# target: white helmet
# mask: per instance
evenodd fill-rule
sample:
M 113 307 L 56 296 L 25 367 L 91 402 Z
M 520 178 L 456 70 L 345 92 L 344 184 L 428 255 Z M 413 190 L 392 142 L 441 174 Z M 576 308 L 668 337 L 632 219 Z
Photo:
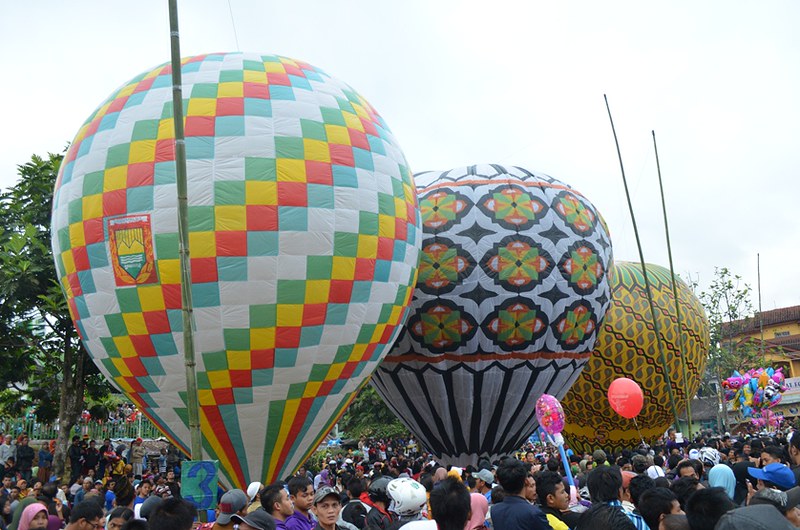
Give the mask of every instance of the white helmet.
M 394 502 L 394 510 L 400 517 L 411 516 L 420 513 L 427 503 L 427 497 L 425 487 L 418 482 L 410 478 L 398 478 L 390 481 L 387 487 L 387 491 L 390 497 Z
M 720 454 L 716 448 L 710 447 L 704 447 L 699 450 L 699 459 L 704 465 L 708 467 L 712 467 L 720 463 Z

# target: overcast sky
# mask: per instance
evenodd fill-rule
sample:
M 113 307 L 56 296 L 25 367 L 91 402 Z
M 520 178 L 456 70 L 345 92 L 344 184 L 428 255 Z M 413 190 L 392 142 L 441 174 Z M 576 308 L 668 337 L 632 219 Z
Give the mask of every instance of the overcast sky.
M 369 100 L 394 131 L 414 171 L 439 170 L 476 163 L 501 163 L 546 173 L 573 186 L 592 201 L 609 223 L 616 259 L 636 261 L 638 256 L 603 95 L 608 94 L 620 141 L 646 261 L 668 266 L 651 130 L 656 131 L 664 181 L 676 272 L 707 285 L 717 267 L 728 267 L 757 289 L 756 255 L 760 252 L 763 309 L 800 304 L 800 30 L 800 1 L 545 2 L 408 0 L 403 1 L 331 0 L 304 1 L 194 0 L 180 2 L 181 55 L 238 50 L 280 54 L 304 60 L 347 82 Z M 167 0 L 139 0 L 135 2 L 38 0 L 29 2 L 4 2 L 0 19 L 0 96 L 4 102 L 0 151 L 0 187 L 16 182 L 16 167 L 34 154 L 62 151 L 92 111 L 120 84 L 170 59 Z

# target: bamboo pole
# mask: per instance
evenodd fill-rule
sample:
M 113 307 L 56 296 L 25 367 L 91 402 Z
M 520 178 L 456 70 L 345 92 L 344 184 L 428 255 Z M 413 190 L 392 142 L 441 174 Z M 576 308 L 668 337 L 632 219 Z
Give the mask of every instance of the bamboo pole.
M 631 200 L 618 140 L 607 97 L 604 93 L 604 97 L 614 138 L 623 181 L 625 192 L 633 227 L 644 278 L 646 293 L 653 321 L 654 331 L 656 338 L 657 345 L 664 370 L 664 378 L 666 382 L 675 422 L 675 427 L 679 428 L 679 420 L 678 413 L 674 397 L 661 338 L 660 329 L 656 315 L 651 289 L 650 282 L 648 277 L 639 235 Z
M 691 401 L 692 397 L 689 393 L 689 389 L 685 357 L 686 353 L 684 344 L 682 322 L 679 302 L 676 277 L 674 270 L 667 214 L 659 159 L 656 140 L 655 132 L 651 131 L 653 139 L 663 214 L 670 271 L 671 281 L 676 313 L 678 333 L 678 345 L 680 354 L 684 391 L 686 398 L 687 434 L 690 441 L 692 438 L 691 415 Z
M 179 252 L 180 257 L 183 328 L 184 358 L 187 393 L 188 424 L 191 440 L 191 460 L 202 460 L 202 440 L 201 436 L 193 332 L 193 306 L 192 302 L 188 215 L 188 190 L 184 133 L 181 64 L 178 23 L 177 0 L 169 0 L 170 35 L 171 39 L 171 58 L 173 89 L 173 114 L 175 133 L 175 155 L 178 201 Z

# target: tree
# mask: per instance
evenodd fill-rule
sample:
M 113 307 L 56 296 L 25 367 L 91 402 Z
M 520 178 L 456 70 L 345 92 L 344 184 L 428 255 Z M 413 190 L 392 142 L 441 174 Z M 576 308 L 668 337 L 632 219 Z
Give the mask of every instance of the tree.
M 73 326 L 63 294 L 56 280 L 57 276 L 50 246 L 50 207 L 57 175 L 63 155 L 49 153 L 46 158 L 33 155 L 30 162 L 18 167 L 19 182 L 0 196 L 0 335 L 0 383 L 17 397 L 13 406 L 19 408 L 35 407 L 40 420 L 45 421 L 57 418 L 59 429 L 53 470 L 58 476 L 63 473 L 70 434 L 82 411 L 86 392 L 98 397 L 108 393 L 109 387 L 89 357 Z
M 732 274 L 726 267 L 716 267 L 714 279 L 707 290 L 702 292 L 699 297 L 706 310 L 710 328 L 710 348 L 706 368 L 708 376 L 703 389 L 705 393 L 717 395 L 723 413 L 724 425 L 728 425 L 727 407 L 724 401 L 722 390 L 722 381 L 731 375 L 734 370 L 742 371 L 755 367 L 763 362 L 760 350 L 752 340 L 742 340 L 741 333 L 748 328 L 754 312 L 751 301 L 751 287 L 743 283 L 741 276 Z M 719 425 L 721 431 L 723 426 Z
M 407 433 L 408 429 L 402 424 L 391 410 L 386 405 L 371 385 L 365 385 L 344 413 L 338 424 L 347 437 L 358 438 L 362 436 L 379 438 L 400 436 Z

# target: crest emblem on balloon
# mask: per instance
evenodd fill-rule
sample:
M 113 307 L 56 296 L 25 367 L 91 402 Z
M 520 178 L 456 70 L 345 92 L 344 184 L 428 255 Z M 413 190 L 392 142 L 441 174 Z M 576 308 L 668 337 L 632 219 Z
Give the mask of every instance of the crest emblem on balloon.
M 418 283 L 410 315 L 400 339 L 372 377 L 373 386 L 416 436 L 443 461 L 457 465 L 477 464 L 478 458 L 494 458 L 515 449 L 536 429 L 535 399 L 543 393 L 561 397 L 580 372 L 594 346 L 597 328 L 609 304 L 608 271 L 612 261 L 611 240 L 598 212 L 583 195 L 558 180 L 517 167 L 478 165 L 441 172 L 420 173 L 416 177 L 424 233 Z
M 406 316 L 416 276 L 420 241 L 419 216 L 413 179 L 399 145 L 376 110 L 353 89 L 311 65 L 283 57 L 243 53 L 224 53 L 185 58 L 183 67 L 190 245 L 198 387 L 204 456 L 219 460 L 224 484 L 241 488 L 254 481 L 266 483 L 289 474 L 313 451 L 393 343 Z M 131 80 L 111 95 L 83 124 L 65 157 L 57 183 L 53 208 L 52 241 L 57 270 L 76 328 L 98 368 L 173 440 L 186 450 L 188 435 L 184 372 L 171 69 L 164 64 Z
M 663 435 L 673 420 L 665 374 L 669 376 L 678 409 L 683 410 L 687 398 L 697 391 L 704 368 L 709 346 L 709 330 L 705 312 L 699 300 L 685 283 L 678 279 L 677 287 L 682 326 L 678 329 L 670 270 L 648 263 L 647 270 L 667 361 L 666 367 L 661 361 L 646 293 L 641 264 L 617 261 L 612 270 L 612 302 L 599 331 L 594 353 L 578 379 L 561 402 L 566 416 L 564 435 L 571 447 L 578 451 L 597 449 L 597 418 L 602 418 L 604 433 L 603 448 L 614 450 L 634 447 L 642 443 L 632 418 L 636 417 L 644 440 L 649 443 Z M 623 392 L 609 392 L 609 387 L 622 383 L 633 389 L 636 399 L 629 404 L 628 395 L 634 395 L 623 387 Z M 688 394 L 683 384 L 682 360 L 686 363 Z M 679 347 L 679 333 L 683 335 L 683 355 Z M 609 403 L 609 399 L 619 399 L 614 403 Z

